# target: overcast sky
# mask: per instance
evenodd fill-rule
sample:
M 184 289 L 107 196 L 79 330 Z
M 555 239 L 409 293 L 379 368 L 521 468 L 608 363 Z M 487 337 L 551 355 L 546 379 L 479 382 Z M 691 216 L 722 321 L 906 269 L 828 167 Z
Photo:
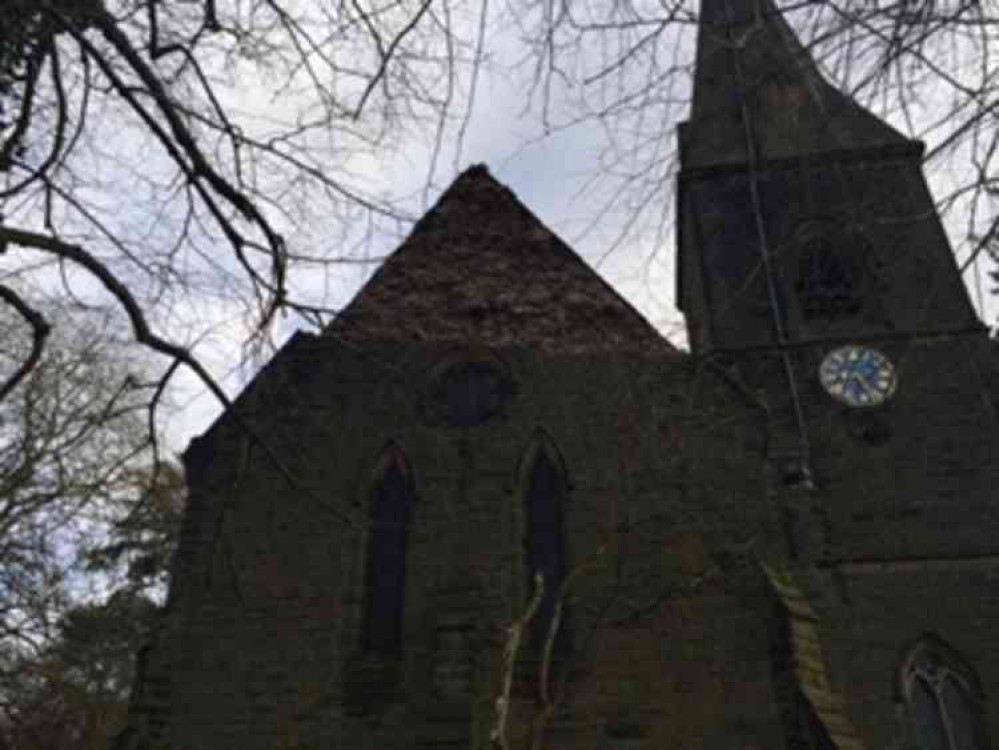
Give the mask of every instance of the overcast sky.
M 674 210 L 670 178 L 653 190 L 644 190 L 650 200 L 644 211 L 642 230 L 608 252 L 622 228 L 635 219 L 628 206 L 591 220 L 607 202 L 607 183 L 592 183 L 593 172 L 608 168 L 597 160 L 606 140 L 597 120 L 534 140 L 541 131 L 536 110 L 525 107 L 526 78 L 508 74 L 498 75 L 486 68 L 481 72 L 472 117 L 459 154 L 455 153 L 455 131 L 446 138 L 437 161 L 431 190 L 425 191 L 430 153 L 425 134 L 398 145 L 379 162 L 366 165 L 367 177 L 372 191 L 408 195 L 407 208 L 415 215 L 422 213 L 461 170 L 472 164 L 485 163 L 496 178 L 510 187 L 536 215 L 578 251 L 662 333 L 682 345 L 682 317 L 675 311 L 673 296 L 673 233 L 669 221 Z M 239 313 L 218 300 L 206 301 L 203 307 L 194 304 L 187 312 L 195 318 L 215 320 L 212 334 L 201 338 L 197 351 L 234 396 L 240 391 L 260 363 L 240 366 L 239 344 L 245 332 Z M 190 439 L 206 429 L 220 409 L 191 377 L 184 375 L 173 397 L 179 408 L 166 425 L 172 448 L 182 450 Z M 301 296 L 336 307 L 346 304 L 378 265 L 340 267 L 334 275 L 299 273 L 292 278 L 292 288 Z M 675 143 L 675 127 L 686 114 L 684 106 L 664 107 L 660 126 L 668 149 Z M 377 237 L 369 250 L 376 255 L 392 252 L 401 235 Z M 288 317 L 278 328 L 276 344 L 286 340 L 302 322 Z M 270 105 L 265 85 L 245 94 L 263 111 Z M 930 173 L 931 187 L 943 189 L 954 174 L 943 168 Z M 677 60 L 689 59 L 694 35 L 688 31 L 676 49 Z M 979 296 L 974 274 L 968 274 L 976 304 Z M 991 309 L 982 316 L 990 322 L 996 315 Z M 892 122 L 905 133 L 902 122 Z

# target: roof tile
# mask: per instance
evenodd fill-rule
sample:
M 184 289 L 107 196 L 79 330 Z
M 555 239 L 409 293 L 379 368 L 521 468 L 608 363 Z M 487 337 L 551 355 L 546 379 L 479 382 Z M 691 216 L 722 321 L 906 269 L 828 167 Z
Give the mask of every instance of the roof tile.
M 674 349 L 641 315 L 523 205 L 511 191 L 496 181 L 484 166 L 475 166 L 463 173 L 416 226 L 413 231 L 327 329 L 326 335 L 357 339 L 420 341 L 485 346 L 527 346 L 565 354 L 634 349 L 666 351 Z

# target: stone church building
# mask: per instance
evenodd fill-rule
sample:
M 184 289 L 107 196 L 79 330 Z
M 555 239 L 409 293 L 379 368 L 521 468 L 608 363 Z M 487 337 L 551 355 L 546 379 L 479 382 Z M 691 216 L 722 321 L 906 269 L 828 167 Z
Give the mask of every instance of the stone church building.
M 987 750 L 999 731 L 999 457 L 996 450 L 996 362 L 986 330 L 972 308 L 920 168 L 923 144 L 908 139 L 829 84 L 769 0 L 702 0 L 692 112 L 679 131 L 677 303 L 686 317 L 691 352 L 678 351 L 482 166 L 464 172 L 326 332 L 296 335 L 185 456 L 190 498 L 165 616 L 144 653 L 120 750 L 647 750 L 713 748 L 729 750 Z

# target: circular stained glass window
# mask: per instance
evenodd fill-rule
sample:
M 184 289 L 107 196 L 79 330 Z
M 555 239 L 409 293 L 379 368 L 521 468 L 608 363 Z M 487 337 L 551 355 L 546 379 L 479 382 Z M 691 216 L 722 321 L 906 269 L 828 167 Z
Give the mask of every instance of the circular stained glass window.
M 483 423 L 504 409 L 512 394 L 512 385 L 505 372 L 491 362 L 472 361 L 458 363 L 447 367 L 435 377 L 429 389 L 427 403 L 430 412 L 435 419 L 457 427 L 471 427 Z
M 819 379 L 824 388 L 834 399 L 853 407 L 868 407 L 881 405 L 891 398 L 897 387 L 897 376 L 894 367 L 886 355 L 876 349 L 855 345 L 848 345 L 829 352 L 820 364 Z

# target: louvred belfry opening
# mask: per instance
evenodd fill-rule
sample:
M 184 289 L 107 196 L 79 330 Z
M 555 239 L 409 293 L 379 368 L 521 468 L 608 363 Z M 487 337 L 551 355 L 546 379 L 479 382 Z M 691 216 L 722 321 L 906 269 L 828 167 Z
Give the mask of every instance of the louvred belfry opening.
M 798 291 L 803 316 L 807 319 L 831 319 L 850 316 L 858 312 L 861 306 L 861 267 L 854 257 L 844 253 L 839 253 L 828 238 L 818 237 L 809 240 L 802 248 L 799 264 L 800 268 Z

